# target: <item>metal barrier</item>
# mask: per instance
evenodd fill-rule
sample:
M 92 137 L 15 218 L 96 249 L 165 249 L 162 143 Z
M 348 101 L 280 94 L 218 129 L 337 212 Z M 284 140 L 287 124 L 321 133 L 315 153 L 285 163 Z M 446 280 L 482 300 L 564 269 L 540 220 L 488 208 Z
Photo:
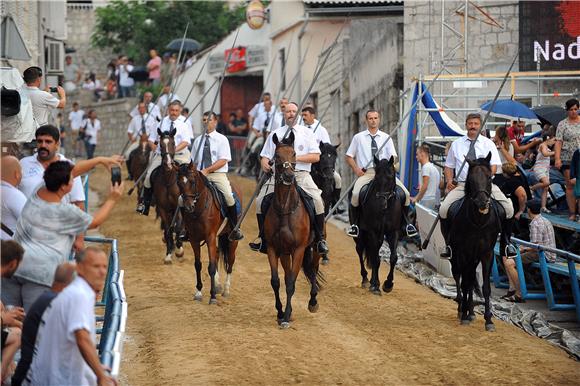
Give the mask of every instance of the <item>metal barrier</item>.
M 128 309 L 123 285 L 124 271 L 119 270 L 119 259 L 116 239 L 87 236 L 84 241 L 93 243 L 108 244 L 112 245 L 109 257 L 108 272 L 102 294 L 101 301 L 96 303 L 96 307 L 104 307 L 104 313 L 103 317 L 98 317 L 96 322 L 103 322 L 103 326 L 96 331 L 101 336 L 97 347 L 101 363 L 111 369 L 111 374 L 116 377 L 119 373 L 121 355 L 122 351 L 122 341 L 125 330 Z
M 576 268 L 576 263 L 580 263 L 580 256 L 567 251 L 531 243 L 527 241 L 512 237 L 511 239 L 514 244 L 531 248 L 538 251 L 538 263 L 532 263 L 532 265 L 540 269 L 544 285 L 544 293 L 529 293 L 524 274 L 524 270 L 519 248 L 515 260 L 521 294 L 524 299 L 546 299 L 550 310 L 570 310 L 575 309 L 577 320 L 580 321 L 580 292 L 579 277 Z M 562 275 L 569 276 L 574 304 L 568 304 L 556 303 L 555 298 L 550 279 L 549 271 Z M 500 277 L 495 256 L 499 254 L 499 249 L 496 244 L 494 251 L 494 257 L 492 271 L 492 275 L 496 288 L 505 286 Z M 548 263 L 546 259 L 545 252 L 550 252 L 566 259 L 567 263 L 565 267 L 557 263 Z

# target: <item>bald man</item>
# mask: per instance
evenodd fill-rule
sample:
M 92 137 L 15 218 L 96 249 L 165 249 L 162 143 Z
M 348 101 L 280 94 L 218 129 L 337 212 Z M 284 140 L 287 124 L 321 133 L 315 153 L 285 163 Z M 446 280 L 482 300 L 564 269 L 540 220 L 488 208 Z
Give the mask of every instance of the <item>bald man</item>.
M 75 264 L 69 263 L 63 263 L 56 268 L 51 289 L 46 291 L 34 302 L 24 320 L 22 329 L 21 346 L 21 358 L 14 373 L 11 384 L 15 386 L 20 386 L 25 378 L 32 361 L 35 343 L 39 326 L 42 316 L 55 297 L 71 283 L 75 277 L 76 269 Z
M 22 210 L 27 200 L 26 196 L 17 188 L 22 178 L 22 170 L 19 162 L 17 158 L 13 156 L 2 156 L 1 163 L 1 189 L 0 193 L 2 198 L 1 207 L 2 230 L 1 235 L 1 240 L 11 240 L 16 228 L 16 224 Z

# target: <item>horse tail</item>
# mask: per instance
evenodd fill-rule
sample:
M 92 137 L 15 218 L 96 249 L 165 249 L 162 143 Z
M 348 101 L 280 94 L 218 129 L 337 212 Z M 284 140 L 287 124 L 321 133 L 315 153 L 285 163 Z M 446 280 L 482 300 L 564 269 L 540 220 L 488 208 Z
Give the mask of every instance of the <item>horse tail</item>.
M 218 259 L 220 254 L 222 258 L 222 264 L 225 272 L 228 273 L 231 268 L 229 260 L 230 246 L 230 242 L 227 234 L 223 234 L 218 237 Z
M 305 275 L 310 282 L 313 277 L 318 287 L 319 288 L 323 288 L 322 287 L 326 282 L 325 278 L 323 274 L 320 270 L 315 271 L 315 264 L 313 254 L 312 247 L 307 247 L 305 251 L 304 256 L 302 263 L 302 268 Z

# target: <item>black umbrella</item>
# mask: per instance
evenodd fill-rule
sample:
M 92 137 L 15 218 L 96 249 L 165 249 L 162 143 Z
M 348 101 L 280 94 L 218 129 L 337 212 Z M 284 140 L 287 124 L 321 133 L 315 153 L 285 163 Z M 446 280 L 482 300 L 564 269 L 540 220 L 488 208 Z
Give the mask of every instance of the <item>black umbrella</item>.
M 558 123 L 567 117 L 567 114 L 565 109 L 559 106 L 551 105 L 546 105 L 544 106 L 537 106 L 532 108 L 532 110 L 538 117 L 543 125 L 545 124 L 549 124 L 557 127 Z
M 170 42 L 166 47 L 166 49 L 179 52 L 183 41 L 183 52 L 197 52 L 201 48 L 201 44 L 194 39 L 186 38 L 178 38 L 180 39 L 175 39 Z

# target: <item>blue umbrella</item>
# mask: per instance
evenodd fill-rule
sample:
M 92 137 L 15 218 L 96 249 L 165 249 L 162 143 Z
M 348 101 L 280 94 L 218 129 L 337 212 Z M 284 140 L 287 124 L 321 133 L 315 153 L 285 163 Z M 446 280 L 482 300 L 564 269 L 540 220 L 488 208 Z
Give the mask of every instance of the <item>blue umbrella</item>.
M 501 118 L 512 120 L 518 120 L 526 122 L 526 124 L 539 123 L 539 120 L 536 114 L 527 106 L 519 102 L 509 99 L 504 99 L 502 100 L 497 100 L 490 113 L 490 115 Z M 492 102 L 490 101 L 481 106 L 481 111 L 486 112 L 490 109 Z

